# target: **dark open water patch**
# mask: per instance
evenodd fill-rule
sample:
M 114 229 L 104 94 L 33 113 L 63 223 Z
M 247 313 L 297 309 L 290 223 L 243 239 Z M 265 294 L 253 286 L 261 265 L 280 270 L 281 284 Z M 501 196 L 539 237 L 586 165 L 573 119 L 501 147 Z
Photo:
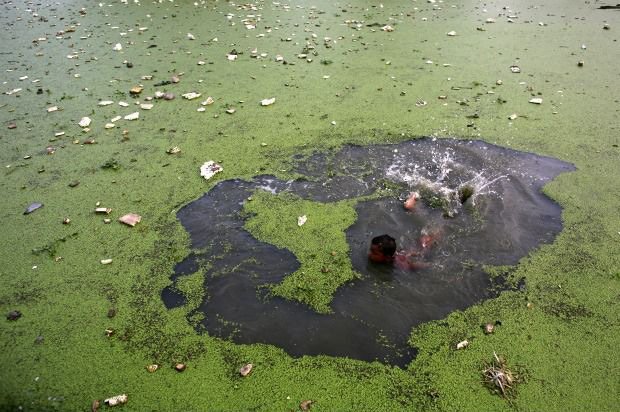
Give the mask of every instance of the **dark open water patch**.
M 561 229 L 561 207 L 541 192 L 542 187 L 560 173 L 575 170 L 572 165 L 555 159 L 503 148 L 478 141 L 425 138 L 392 145 L 347 146 L 333 153 L 316 153 L 309 157 L 296 160 L 296 171 L 307 178 L 284 182 L 271 176 L 256 176 L 251 181 L 235 180 L 222 181 L 202 197 L 179 210 L 178 217 L 190 235 L 193 252 L 177 265 L 172 276 L 173 285 L 163 290 L 162 297 L 167 308 L 182 306 L 186 300 L 173 286 L 179 276 L 195 273 L 203 262 L 208 262 L 204 283 L 205 299 L 196 310 L 205 314 L 202 324 L 210 334 L 240 343 L 263 343 L 277 345 L 293 356 L 326 354 L 406 366 L 415 354 L 407 343 L 411 329 L 419 323 L 443 318 L 452 311 L 466 308 L 483 299 L 496 296 L 490 278 L 482 269 L 481 265 L 512 265 L 540 244 L 551 242 Z M 372 200 L 361 199 L 356 208 L 358 219 L 346 232 L 352 266 L 362 277 L 339 288 L 332 302 L 333 314 L 318 314 L 302 304 L 267 295 L 263 286 L 278 283 L 301 266 L 292 252 L 258 240 L 244 229 L 243 203 L 257 188 L 275 193 L 289 192 L 309 200 L 331 202 L 371 195 L 386 187 L 392 188 L 392 195 Z M 396 239 L 400 251 L 415 253 L 416 270 L 369 262 L 367 255 L 371 238 L 387 233 Z M 413 210 L 406 210 L 402 203 L 411 191 L 419 191 L 420 197 Z

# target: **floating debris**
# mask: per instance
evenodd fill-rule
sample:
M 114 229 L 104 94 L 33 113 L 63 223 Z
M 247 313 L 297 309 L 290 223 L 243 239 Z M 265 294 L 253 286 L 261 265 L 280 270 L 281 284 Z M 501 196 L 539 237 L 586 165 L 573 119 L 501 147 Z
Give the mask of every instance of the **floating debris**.
M 516 114 L 512 114 L 507 118 L 510 120 L 514 120 L 518 118 L 518 115 Z
M 123 223 L 132 227 L 133 227 L 138 223 L 141 221 L 141 216 L 133 213 L 129 213 L 119 218 L 119 222 Z
M 135 112 L 125 116 L 124 119 L 127 120 L 137 120 L 139 117 L 139 112 Z
M 241 376 L 245 377 L 249 375 L 251 372 L 253 367 L 254 366 L 250 363 L 242 367 L 239 372 Z
M 387 32 L 393 32 L 394 30 L 394 28 L 393 27 L 389 25 L 386 25 L 382 27 L 381 30 Z
M 41 203 L 36 202 L 29 205 L 23 213 L 24 215 L 29 214 L 42 207 L 43 207 L 43 204 Z
M 261 100 L 260 103 L 261 106 L 268 106 L 274 104 L 276 99 L 275 97 L 271 97 L 273 98 L 269 98 Z
M 92 412 L 97 412 L 97 411 L 99 408 L 100 404 L 99 400 L 94 400 L 91 405 L 91 408 Z
M 14 321 L 18 319 L 22 316 L 22 313 L 20 311 L 16 310 L 8 313 L 6 317 L 8 319 L 6 320 Z
M 143 87 L 137 86 L 133 86 L 130 90 L 130 94 L 134 95 L 138 95 L 143 91 Z
M 142 103 L 141 105 L 140 103 L 140 108 L 146 110 L 151 110 L 154 106 L 153 104 L 149 103 Z
M 115 406 L 127 403 L 128 399 L 128 395 L 126 394 L 122 394 L 104 400 L 104 403 L 109 406 Z
M 307 219 L 307 216 L 305 215 L 298 217 L 297 222 L 298 226 L 302 226 L 306 223 Z
M 182 95 L 182 97 L 186 99 L 191 100 L 195 99 L 201 96 L 201 94 L 199 93 L 194 92 L 190 92 Z
M 12 95 L 20 92 L 21 90 L 22 92 L 22 88 L 16 88 L 12 90 L 4 93 L 7 95 Z
M 99 207 L 98 206 L 95 210 L 95 213 L 100 214 L 110 214 L 112 210 L 111 208 Z
M 449 36 L 456 36 L 457 33 L 455 31 L 451 31 L 446 33 L 448 37 Z
M 209 180 L 211 178 L 217 173 L 223 171 L 223 168 L 218 164 L 213 161 L 206 161 L 200 168 L 200 172 L 201 176 L 205 178 L 205 180 Z
M 121 44 L 119 43 L 117 43 L 113 48 L 114 51 L 121 51 L 123 49 Z
M 58 111 L 58 107 L 57 106 L 54 106 L 47 108 L 47 112 L 49 113 L 53 112 Z
M 210 95 L 205 101 L 201 102 L 201 105 L 206 106 L 206 105 L 210 105 L 214 103 L 214 100 Z
M 169 154 L 176 154 L 180 152 L 182 150 L 177 146 L 171 148 L 166 151 Z
M 542 98 L 536 97 L 531 99 L 530 98 L 529 103 L 540 105 L 541 103 L 542 105 L 543 100 Z
M 310 410 L 311 406 L 313 402 L 312 400 L 305 400 L 300 403 L 299 407 L 302 411 L 306 411 Z
M 185 364 L 181 363 L 177 363 L 174 368 L 179 372 L 183 372 L 188 367 Z
M 152 373 L 158 370 L 159 366 L 160 365 L 154 364 L 150 364 L 152 365 L 147 365 L 146 368 L 148 372 Z
M 492 334 L 494 331 L 494 326 L 492 323 L 488 323 L 484 325 L 484 333 L 487 334 Z
M 80 120 L 79 125 L 80 126 L 84 128 L 87 127 L 91 124 L 91 119 L 88 117 L 84 117 Z
M 511 68 L 510 69 L 512 73 L 520 73 L 521 71 L 520 67 L 516 66 L 517 65 L 513 65 L 509 67 Z
M 107 265 L 112 263 L 113 259 L 103 259 L 99 262 L 103 265 Z
M 176 96 L 172 93 L 169 92 L 165 93 L 163 95 L 164 100 L 168 100 L 169 101 L 174 99 L 175 97 Z
M 105 106 L 110 105 L 114 103 L 115 102 L 111 101 L 105 100 L 107 101 L 100 101 L 98 104 L 98 106 Z
M 470 343 L 466 340 L 463 340 L 456 345 L 456 349 L 458 350 L 466 348 L 469 344 Z
M 483 377 L 488 386 L 494 391 L 498 392 L 501 396 L 506 397 L 512 393 L 513 387 L 517 380 L 511 371 L 506 368 L 506 362 L 494 352 L 493 355 L 493 359 L 491 363 L 486 365 L 485 369 L 483 371 Z
M 195 40 L 195 36 L 191 33 L 187 33 L 187 39 L 190 40 Z
M 230 114 L 234 114 L 236 111 L 236 109 L 232 108 L 230 108 L 226 110 L 226 113 Z

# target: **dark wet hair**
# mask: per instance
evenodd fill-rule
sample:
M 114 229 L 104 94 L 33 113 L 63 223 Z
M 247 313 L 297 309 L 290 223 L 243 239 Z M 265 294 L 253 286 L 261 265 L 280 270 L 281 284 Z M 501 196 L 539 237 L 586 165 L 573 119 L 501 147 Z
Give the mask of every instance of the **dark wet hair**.
M 379 245 L 381 252 L 386 256 L 390 256 L 390 257 L 394 255 L 396 251 L 396 244 L 395 239 L 385 233 L 384 235 L 377 236 L 372 239 L 372 245 Z

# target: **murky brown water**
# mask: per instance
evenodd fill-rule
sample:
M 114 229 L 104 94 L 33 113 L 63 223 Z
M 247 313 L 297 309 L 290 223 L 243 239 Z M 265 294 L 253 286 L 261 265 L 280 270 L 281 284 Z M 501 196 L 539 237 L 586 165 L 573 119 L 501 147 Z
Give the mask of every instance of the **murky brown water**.
M 407 342 L 411 329 L 419 323 L 442 318 L 452 311 L 465 308 L 496 293 L 489 276 L 482 270 L 482 265 L 512 265 L 541 243 L 549 243 L 561 229 L 561 208 L 541 192 L 541 187 L 560 173 L 573 170 L 573 166 L 555 159 L 507 149 L 477 141 L 426 138 L 394 145 L 348 146 L 335 153 L 320 153 L 297 161 L 296 170 L 309 178 L 285 182 L 269 176 L 257 176 L 250 182 L 235 180 L 223 181 L 202 197 L 181 209 L 177 216 L 190 235 L 194 252 L 176 266 L 172 279 L 196 272 L 201 261 L 212 263 L 205 277 L 206 298 L 197 310 L 206 314 L 202 323 L 209 333 L 241 343 L 267 343 L 280 347 L 293 356 L 322 354 L 380 361 L 401 366 L 409 362 L 414 353 Z M 243 228 L 244 220 L 240 213 L 245 199 L 258 188 L 274 193 L 289 192 L 311 200 L 329 202 L 369 195 L 384 187 L 387 183 L 396 188 L 393 196 L 359 202 L 356 207 L 358 219 L 346 232 L 353 268 L 363 276 L 339 289 L 332 303 L 333 315 L 317 314 L 306 306 L 278 298 L 267 298 L 260 285 L 277 283 L 301 266 L 292 252 L 257 240 Z M 415 269 L 369 262 L 367 255 L 371 238 L 386 233 L 395 238 L 400 251 L 414 253 Z M 168 308 L 183 305 L 184 299 L 173 286 L 162 291 L 163 299 Z M 413 210 L 403 209 L 403 202 L 411 191 L 418 191 L 421 197 Z M 461 195 L 465 188 L 474 194 L 466 199 Z

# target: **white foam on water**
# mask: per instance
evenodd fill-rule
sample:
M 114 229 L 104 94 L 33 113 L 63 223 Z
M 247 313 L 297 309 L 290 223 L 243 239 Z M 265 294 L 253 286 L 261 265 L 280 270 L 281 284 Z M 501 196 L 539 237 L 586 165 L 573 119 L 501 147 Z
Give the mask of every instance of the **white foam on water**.
M 420 163 L 415 160 L 411 160 L 404 155 L 398 154 L 394 161 L 386 170 L 387 177 L 397 182 L 405 183 L 414 190 L 426 190 L 446 200 L 452 212 L 456 212 L 460 206 L 459 197 L 459 190 L 465 187 L 471 187 L 474 193 L 471 198 L 472 204 L 475 204 L 477 197 L 485 195 L 494 195 L 499 197 L 498 193 L 492 189 L 494 184 L 503 179 L 509 175 L 490 174 L 485 169 L 475 170 L 454 160 L 453 152 L 449 150 L 441 152 L 432 149 L 428 154 L 426 163 Z

